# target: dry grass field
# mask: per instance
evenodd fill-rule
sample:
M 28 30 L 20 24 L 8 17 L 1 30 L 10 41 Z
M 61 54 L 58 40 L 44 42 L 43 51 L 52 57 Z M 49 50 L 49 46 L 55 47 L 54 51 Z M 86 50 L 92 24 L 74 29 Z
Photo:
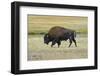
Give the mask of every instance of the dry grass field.
M 64 59 L 74 59 L 87 58 L 88 56 L 88 48 L 87 44 L 88 45 L 87 37 L 87 33 L 88 29 L 87 31 L 88 18 L 86 17 L 81 17 L 69 16 L 63 17 L 65 16 L 40 16 L 28 15 L 28 55 L 27 53 L 28 57 L 28 60 L 47 60 Z M 43 38 L 45 34 L 46 33 L 48 32 L 50 28 L 54 27 L 55 26 L 59 26 L 75 30 L 77 32 L 77 36 L 76 39 L 78 47 L 75 47 L 74 42 L 71 47 L 68 47 L 69 43 L 69 41 L 63 41 L 62 40 L 61 45 L 58 49 L 57 44 L 52 47 L 51 49 L 51 43 L 49 43 L 49 45 L 44 44 L 44 42 Z

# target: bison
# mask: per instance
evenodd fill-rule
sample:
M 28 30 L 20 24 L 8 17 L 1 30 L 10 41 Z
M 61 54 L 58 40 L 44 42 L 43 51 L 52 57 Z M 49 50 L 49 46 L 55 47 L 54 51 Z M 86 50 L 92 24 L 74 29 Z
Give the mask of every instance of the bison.
M 69 48 L 71 46 L 72 42 L 74 42 L 76 47 L 77 47 L 76 40 L 75 41 L 76 34 L 77 33 L 73 30 L 62 27 L 58 26 L 54 26 L 56 27 L 52 27 L 46 35 L 45 33 L 44 39 L 44 43 L 47 44 L 50 42 L 52 42 L 51 46 L 52 48 L 54 44 L 55 46 L 56 42 L 58 44 L 58 48 L 61 44 L 61 41 L 67 41 L 69 38 L 70 45 L 69 43 Z

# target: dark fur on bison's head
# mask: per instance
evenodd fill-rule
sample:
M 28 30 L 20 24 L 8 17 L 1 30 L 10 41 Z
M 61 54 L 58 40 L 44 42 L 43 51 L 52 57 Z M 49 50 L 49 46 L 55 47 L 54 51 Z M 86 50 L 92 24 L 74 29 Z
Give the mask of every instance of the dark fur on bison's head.
M 50 42 L 48 34 L 45 34 L 44 39 L 44 43 L 47 44 Z

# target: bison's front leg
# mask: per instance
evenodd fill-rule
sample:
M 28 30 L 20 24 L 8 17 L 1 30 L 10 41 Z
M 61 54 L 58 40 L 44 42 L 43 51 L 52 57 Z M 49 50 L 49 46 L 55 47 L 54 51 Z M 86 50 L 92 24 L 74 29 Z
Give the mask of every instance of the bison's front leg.
M 52 47 L 54 47 L 52 46 L 56 44 L 56 40 L 53 40 L 51 46 Z
M 61 42 L 59 41 L 57 43 L 58 45 L 58 49 L 61 44 Z

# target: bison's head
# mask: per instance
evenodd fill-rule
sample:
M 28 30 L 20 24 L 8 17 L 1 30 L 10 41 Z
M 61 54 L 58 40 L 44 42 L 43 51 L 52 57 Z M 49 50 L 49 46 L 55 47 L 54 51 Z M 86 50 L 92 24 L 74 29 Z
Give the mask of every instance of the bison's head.
M 48 34 L 45 34 L 44 39 L 44 43 L 47 44 L 50 42 Z

